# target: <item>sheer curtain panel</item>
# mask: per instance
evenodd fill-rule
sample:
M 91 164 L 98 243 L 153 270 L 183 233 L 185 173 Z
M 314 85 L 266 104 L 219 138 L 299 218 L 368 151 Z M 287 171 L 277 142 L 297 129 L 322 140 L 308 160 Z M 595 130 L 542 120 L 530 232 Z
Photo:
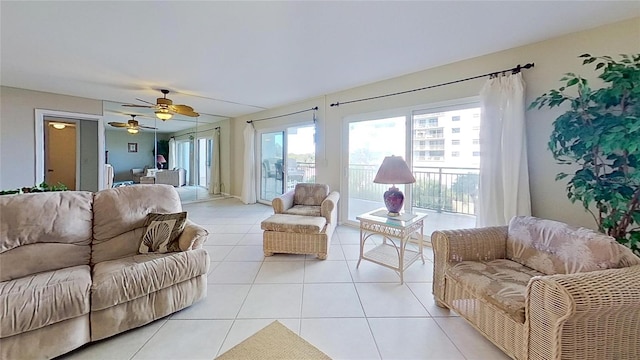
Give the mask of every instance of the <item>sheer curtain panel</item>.
M 221 194 L 221 176 L 220 161 L 221 157 L 220 150 L 220 128 L 213 129 L 213 142 L 211 152 L 212 165 L 210 168 L 211 173 L 210 175 L 209 194 Z
M 172 170 L 176 168 L 177 167 L 176 142 L 175 140 L 172 136 L 169 141 L 169 151 L 168 155 L 169 159 L 167 160 L 168 162 L 168 169 Z
M 251 123 L 247 123 L 243 132 L 244 138 L 244 172 L 242 189 L 241 194 L 241 201 L 246 204 L 251 204 L 256 203 L 256 196 L 255 159 L 255 130 Z
M 480 128 L 480 151 L 481 155 L 478 208 L 476 223 L 478 227 L 506 225 L 514 215 L 531 215 L 531 209 L 525 127 L 525 101 L 524 92 L 525 86 L 521 73 L 490 78 L 484 86 L 480 94 L 481 98 L 482 116 Z

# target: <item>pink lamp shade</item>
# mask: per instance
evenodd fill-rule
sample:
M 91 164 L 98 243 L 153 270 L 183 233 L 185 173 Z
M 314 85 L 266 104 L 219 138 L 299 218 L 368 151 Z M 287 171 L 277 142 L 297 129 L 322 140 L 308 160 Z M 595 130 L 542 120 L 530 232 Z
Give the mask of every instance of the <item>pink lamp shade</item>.
M 386 184 L 393 184 L 384 194 L 383 197 L 388 212 L 388 216 L 398 216 L 403 207 L 404 199 L 404 195 L 399 189 L 394 186 L 396 184 L 407 184 L 414 183 L 416 180 L 408 166 L 401 156 L 386 156 L 378 171 L 374 180 L 374 183 Z
M 163 164 L 167 162 L 163 155 L 162 154 L 158 154 L 160 155 L 157 155 L 156 159 L 158 166 L 159 169 L 161 169 L 163 168 Z

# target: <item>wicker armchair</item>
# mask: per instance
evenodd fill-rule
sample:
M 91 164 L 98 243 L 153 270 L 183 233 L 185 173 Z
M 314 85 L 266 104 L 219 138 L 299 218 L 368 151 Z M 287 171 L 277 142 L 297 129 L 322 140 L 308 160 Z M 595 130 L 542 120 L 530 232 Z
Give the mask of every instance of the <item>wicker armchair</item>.
M 588 265 L 564 266 L 578 272 L 547 274 L 540 272 L 522 285 L 523 315 L 520 319 L 497 304 L 494 297 L 487 297 L 476 283 L 481 282 L 468 273 L 463 276 L 456 276 L 464 267 L 477 269 L 487 264 L 506 263 L 524 248 L 513 244 L 513 237 L 511 226 L 433 232 L 432 239 L 434 254 L 434 274 L 433 291 L 438 305 L 455 311 L 509 356 L 516 359 L 640 359 L 640 260 L 616 242 L 594 257 L 611 256 L 613 261 L 598 259 L 597 267 L 607 269 L 591 271 Z M 549 243 L 549 229 L 538 229 L 530 233 L 545 239 L 545 246 L 535 243 L 538 257 L 541 249 L 554 250 L 545 255 L 549 259 L 558 254 L 558 248 Z M 571 260 L 588 258 L 592 260 L 589 254 L 579 253 Z M 562 235 L 578 230 L 564 226 Z M 517 286 L 502 289 L 503 293 L 514 292 Z M 528 262 L 520 261 L 509 266 L 515 267 Z M 497 275 L 504 277 L 507 271 Z M 465 283 L 465 278 L 474 280 Z M 565 242 L 575 240 L 568 237 Z
M 271 256 L 275 253 L 304 254 L 316 255 L 321 260 L 326 259 L 329 251 L 332 235 L 337 225 L 337 207 L 340 196 L 337 191 L 330 192 L 327 184 L 298 183 L 293 190 L 273 199 L 272 204 L 274 211 L 273 215 L 261 222 L 263 233 L 263 248 L 265 256 Z

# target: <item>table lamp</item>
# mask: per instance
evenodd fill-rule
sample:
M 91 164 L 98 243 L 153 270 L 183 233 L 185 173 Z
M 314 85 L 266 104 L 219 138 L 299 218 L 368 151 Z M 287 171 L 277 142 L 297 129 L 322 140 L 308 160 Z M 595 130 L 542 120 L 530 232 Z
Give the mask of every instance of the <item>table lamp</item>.
M 158 169 L 163 169 L 163 164 L 167 162 L 163 155 L 158 153 L 157 158 Z
M 393 217 L 399 216 L 400 212 L 403 207 L 404 197 L 403 193 L 397 188 L 396 189 L 395 184 L 408 184 L 413 183 L 416 181 L 407 164 L 401 156 L 391 156 L 385 157 L 374 179 L 374 183 L 385 184 L 393 184 L 384 194 L 383 197 L 385 205 L 388 211 L 388 216 Z

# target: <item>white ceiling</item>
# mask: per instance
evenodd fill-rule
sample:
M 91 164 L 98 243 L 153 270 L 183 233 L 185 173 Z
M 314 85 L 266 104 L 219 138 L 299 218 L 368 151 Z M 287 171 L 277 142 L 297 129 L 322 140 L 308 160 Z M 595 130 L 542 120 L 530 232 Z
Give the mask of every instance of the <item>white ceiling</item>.
M 107 113 L 107 121 L 127 121 L 126 113 L 146 113 L 121 107 L 118 103 L 137 103 L 136 98 L 154 102 L 161 88 L 169 89 L 174 103 L 191 105 L 199 113 L 234 117 L 473 57 L 539 41 L 640 15 L 640 1 L 389 1 L 375 2 L 364 1 L 228 2 L 153 1 L 131 2 L 109 1 L 68 2 L 0 1 L 1 85 L 113 101 L 113 111 L 121 114 Z

